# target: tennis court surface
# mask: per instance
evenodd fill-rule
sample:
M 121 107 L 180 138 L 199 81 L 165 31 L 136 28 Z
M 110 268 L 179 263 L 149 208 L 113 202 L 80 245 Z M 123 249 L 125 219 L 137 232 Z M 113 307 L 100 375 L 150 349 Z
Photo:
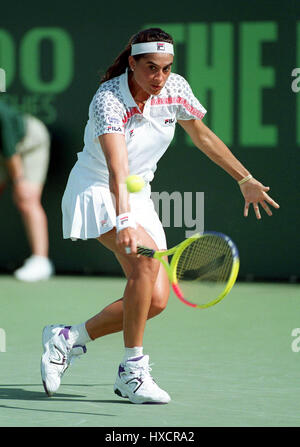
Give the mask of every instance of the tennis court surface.
M 47 282 L 32 284 L 18 283 L 10 276 L 0 276 L 0 344 L 0 426 L 7 427 L 214 427 L 300 426 L 300 337 L 298 344 L 295 329 L 300 327 L 299 305 L 300 301 L 299 284 L 237 283 L 229 295 L 222 302 L 206 310 L 192 309 L 184 305 L 172 294 L 166 312 L 148 322 L 144 344 L 144 352 L 150 355 L 153 377 L 171 395 L 172 401 L 167 405 L 134 405 L 112 393 L 118 365 L 123 355 L 122 334 L 114 334 L 88 344 L 88 352 L 74 363 L 66 373 L 61 387 L 55 397 L 49 398 L 45 395 L 40 377 L 41 338 L 42 328 L 48 324 L 75 324 L 85 321 L 113 300 L 121 296 L 126 281 L 122 278 L 59 276 Z

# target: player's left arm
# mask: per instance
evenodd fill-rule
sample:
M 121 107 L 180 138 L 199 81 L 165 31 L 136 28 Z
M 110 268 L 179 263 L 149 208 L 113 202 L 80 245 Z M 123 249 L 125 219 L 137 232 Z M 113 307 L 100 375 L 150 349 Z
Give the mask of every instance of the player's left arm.
M 251 174 L 233 154 L 230 150 L 201 120 L 191 120 L 179 120 L 178 122 L 188 134 L 197 148 L 199 149 L 215 163 L 222 168 L 238 182 Z M 244 216 L 247 217 L 250 204 L 252 203 L 257 219 L 261 218 L 260 212 L 258 204 L 262 206 L 268 215 L 273 215 L 267 203 L 271 205 L 275 208 L 279 208 L 279 206 L 267 193 L 270 189 L 252 177 L 251 179 L 241 185 L 240 188 L 245 200 L 244 212 Z

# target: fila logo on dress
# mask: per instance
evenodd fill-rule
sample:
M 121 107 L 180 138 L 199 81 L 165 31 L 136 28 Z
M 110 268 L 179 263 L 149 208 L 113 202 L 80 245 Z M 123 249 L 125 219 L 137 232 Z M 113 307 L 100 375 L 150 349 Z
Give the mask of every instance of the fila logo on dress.
M 164 122 L 165 125 L 172 125 L 174 123 L 175 119 L 176 118 L 172 119 L 165 119 Z
M 121 127 L 111 126 L 107 126 L 107 130 L 109 131 L 116 132 L 122 132 L 122 131 Z

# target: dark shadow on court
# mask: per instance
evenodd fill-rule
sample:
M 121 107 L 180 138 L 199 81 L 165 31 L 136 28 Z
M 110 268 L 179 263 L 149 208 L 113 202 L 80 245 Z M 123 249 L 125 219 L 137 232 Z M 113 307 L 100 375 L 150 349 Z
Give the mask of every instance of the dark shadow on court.
M 114 414 L 108 414 L 93 412 L 80 411 L 62 410 L 47 408 L 28 408 L 17 405 L 18 406 L 10 405 L 3 404 L 5 400 L 12 401 L 21 401 L 19 400 L 37 402 L 68 402 L 72 403 L 77 402 L 84 406 L 84 403 L 103 404 L 122 404 L 133 405 L 127 400 L 103 400 L 99 399 L 95 400 L 87 400 L 84 395 L 78 395 L 62 393 L 57 393 L 51 399 L 46 395 L 44 391 L 37 391 L 27 390 L 20 387 L 31 387 L 36 386 L 41 387 L 41 384 L 13 384 L 9 385 L 0 385 L 0 409 L 9 409 L 33 412 L 53 413 L 58 414 L 88 415 L 92 416 L 107 417 L 117 416 Z M 72 386 L 99 386 L 99 384 L 95 385 L 81 385 L 73 384 Z
M 99 404 L 103 403 L 116 404 L 127 404 L 131 405 L 130 401 L 126 399 L 105 399 L 94 399 L 96 400 L 85 399 L 86 395 L 69 394 L 58 392 L 53 397 L 49 398 L 43 390 L 38 391 L 27 390 L 19 387 L 30 387 L 37 386 L 42 388 L 41 384 L 14 384 L 10 385 L 0 385 L 0 401 L 5 399 L 10 400 L 53 401 L 72 402 L 76 402 L 85 403 L 83 402 Z M 112 384 L 97 384 L 93 385 L 69 384 L 67 386 L 89 387 L 96 386 L 109 386 Z M 42 411 L 48 411 L 47 409 Z
M 25 387 L 42 387 L 41 383 L 37 383 L 39 384 L 0 384 L 0 390 L 1 388 L 2 387 Z M 112 386 L 112 384 L 111 383 L 107 384 L 103 384 L 99 383 L 95 384 L 73 384 L 68 383 L 61 386 L 69 386 L 76 387 L 74 386 L 81 387 L 93 387 L 98 386 L 96 387 L 103 386 Z
M 18 410 L 34 412 L 58 413 L 67 414 L 80 415 L 103 416 L 111 417 L 116 416 L 116 415 L 86 412 L 75 411 L 57 410 L 46 409 L 28 408 L 18 406 L 18 407 L 7 405 L 0 405 L 0 408 Z
M 49 398 L 45 393 L 44 391 L 36 391 L 26 390 L 22 388 L 12 388 L 0 386 L 0 399 L 23 400 L 48 400 Z M 61 394 L 61 393 L 57 395 L 64 398 L 70 398 L 75 396 L 71 394 Z M 85 397 L 86 396 L 80 395 L 76 395 L 77 398 L 81 397 Z

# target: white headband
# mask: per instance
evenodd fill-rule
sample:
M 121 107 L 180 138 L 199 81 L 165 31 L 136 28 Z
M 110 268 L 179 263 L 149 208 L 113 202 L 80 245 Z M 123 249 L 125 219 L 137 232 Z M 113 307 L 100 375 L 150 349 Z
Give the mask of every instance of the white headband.
M 163 42 L 147 42 L 143 43 L 132 44 L 131 54 L 132 56 L 140 54 L 151 53 L 165 53 L 174 55 L 174 51 L 173 46 L 171 43 Z

